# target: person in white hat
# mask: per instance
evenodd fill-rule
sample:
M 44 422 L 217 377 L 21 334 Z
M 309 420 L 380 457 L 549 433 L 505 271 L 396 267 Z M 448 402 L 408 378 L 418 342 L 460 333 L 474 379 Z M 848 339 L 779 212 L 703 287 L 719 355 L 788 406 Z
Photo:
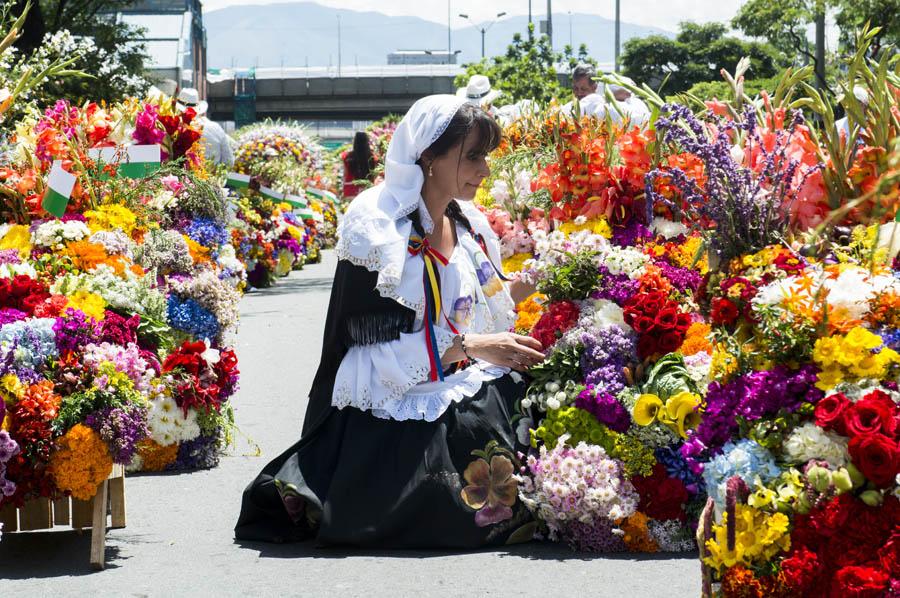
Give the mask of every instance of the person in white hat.
M 868 92 L 865 87 L 856 84 L 853 88 L 852 92 L 856 100 L 861 106 L 863 113 L 865 114 L 869 104 L 870 100 Z M 846 115 L 835 122 L 835 126 L 844 141 L 850 138 L 850 128 L 848 115 Z
M 617 103 L 617 106 L 623 117 L 628 119 L 632 125 L 640 126 L 644 124 L 649 120 L 651 113 L 649 108 L 643 100 L 636 96 L 627 88 L 623 86 L 615 84 L 610 84 L 609 88 Z M 634 81 L 626 77 L 621 77 L 622 81 L 630 85 L 635 86 Z
M 467 86 L 457 90 L 457 96 L 466 100 L 467 102 L 480 107 L 493 115 L 493 102 L 503 93 L 492 88 L 489 78 L 484 75 L 473 75 L 469 80 Z
M 177 97 L 178 107 L 181 111 L 191 107 L 197 114 L 197 119 L 203 127 L 202 140 L 205 146 L 205 157 L 216 164 L 224 164 L 229 167 L 233 165 L 234 161 L 233 151 L 229 137 L 220 125 L 206 117 L 208 103 L 200 99 L 198 90 L 194 88 L 183 88 Z

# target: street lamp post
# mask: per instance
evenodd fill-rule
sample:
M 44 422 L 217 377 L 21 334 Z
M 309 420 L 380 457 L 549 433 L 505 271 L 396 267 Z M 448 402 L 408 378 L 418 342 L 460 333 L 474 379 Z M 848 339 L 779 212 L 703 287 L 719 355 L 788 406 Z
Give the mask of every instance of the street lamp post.
M 498 19 L 507 14 L 506 12 L 500 12 L 496 14 L 495 19 L 485 27 L 478 27 L 476 24 L 475 28 L 481 33 L 481 57 L 485 59 L 485 35 L 487 31 L 492 25 L 496 23 L 496 19 Z M 466 13 L 460 13 L 458 16 L 471 22 L 471 18 Z
M 618 74 L 619 68 L 620 46 L 620 0 L 615 0 L 615 33 L 614 70 Z

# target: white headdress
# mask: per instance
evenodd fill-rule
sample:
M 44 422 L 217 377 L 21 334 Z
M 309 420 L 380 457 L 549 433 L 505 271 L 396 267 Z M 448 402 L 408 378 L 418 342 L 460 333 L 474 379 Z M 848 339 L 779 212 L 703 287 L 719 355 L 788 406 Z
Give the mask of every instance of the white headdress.
M 463 103 L 464 99 L 449 95 L 431 95 L 418 100 L 410 109 L 395 130 L 386 155 L 384 182 L 363 192 L 354 199 L 339 225 L 336 252 L 339 257 L 378 273 L 377 291 L 383 296 L 392 298 L 421 315 L 424 311 L 424 299 L 421 280 L 421 267 L 418 272 L 418 279 L 404 267 L 408 254 L 407 247 L 413 223 L 406 217 L 418 208 L 421 223 L 426 233 L 432 231 L 433 223 L 421 197 L 424 174 L 417 162 L 424 151 L 439 138 Z

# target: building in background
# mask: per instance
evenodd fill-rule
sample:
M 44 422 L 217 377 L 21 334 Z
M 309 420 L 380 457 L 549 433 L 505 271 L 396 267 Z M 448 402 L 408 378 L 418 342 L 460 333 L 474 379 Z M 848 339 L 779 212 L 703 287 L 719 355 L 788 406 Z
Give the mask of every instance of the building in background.
M 450 52 L 443 50 L 404 50 L 400 49 L 388 54 L 387 59 L 387 65 L 410 65 L 433 64 L 456 64 L 458 55 L 460 51 Z
M 118 20 L 145 29 L 142 40 L 150 57 L 149 69 L 158 80 L 169 79 L 176 82 L 178 88 L 193 87 L 199 90 L 201 98 L 206 98 L 207 93 L 206 72 L 207 68 L 206 51 L 206 31 L 203 24 L 201 0 L 137 0 L 126 8 L 119 9 L 116 14 Z

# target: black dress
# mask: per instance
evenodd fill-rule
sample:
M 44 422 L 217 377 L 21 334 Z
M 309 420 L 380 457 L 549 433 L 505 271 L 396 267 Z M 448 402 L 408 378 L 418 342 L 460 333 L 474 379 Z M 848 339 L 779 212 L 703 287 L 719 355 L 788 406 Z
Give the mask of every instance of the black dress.
M 453 404 L 435 421 L 378 419 L 369 412 L 349 407 L 340 410 L 331 406 L 332 392 L 340 361 L 351 346 L 391 341 L 413 328 L 415 313 L 375 292 L 377 274 L 343 260 L 338 263 L 327 318 L 321 362 L 312 387 L 301 440 L 267 465 L 245 491 L 235 534 L 238 540 L 282 542 L 315 539 L 319 544 L 403 548 L 468 548 L 528 541 L 536 528 L 528 511 L 518 498 L 514 474 L 519 474 L 522 434 L 517 435 L 514 406 L 525 394 L 525 383 L 511 374 L 484 384 L 474 396 Z

